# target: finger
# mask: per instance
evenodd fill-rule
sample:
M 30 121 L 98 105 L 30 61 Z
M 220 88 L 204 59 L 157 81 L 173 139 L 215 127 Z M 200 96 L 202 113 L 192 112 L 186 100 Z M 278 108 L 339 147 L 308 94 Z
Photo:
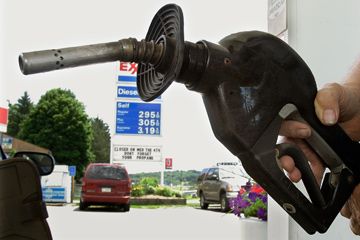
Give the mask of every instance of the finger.
M 321 182 L 323 178 L 325 169 L 323 165 L 320 161 L 309 161 L 310 163 L 310 167 L 319 186 L 321 185 Z
M 303 152 L 306 158 L 309 162 L 310 166 L 318 184 L 320 185 L 323 177 L 325 168 L 324 167 L 322 162 L 314 151 L 309 148 L 308 144 L 306 144 L 303 140 L 299 139 L 289 138 L 288 137 L 281 139 L 283 140 L 282 142 L 292 143 L 300 148 Z M 283 156 L 279 159 L 281 166 L 288 172 L 288 176 L 292 181 L 292 179 L 296 182 L 300 181 L 299 177 L 299 175 L 301 179 L 301 173 L 296 167 L 295 163 L 291 157 L 289 156 Z M 297 169 L 294 173 L 292 172 L 296 169 Z
M 350 219 L 351 215 L 351 213 L 348 203 L 345 203 L 345 204 L 341 210 L 340 212 L 342 216 L 343 216 Z
M 357 235 L 360 235 L 360 226 L 358 221 L 356 220 L 358 219 L 352 218 L 350 220 L 350 227 L 353 233 Z
M 331 125 L 335 124 L 338 120 L 339 116 L 339 103 L 341 99 L 343 90 L 341 86 L 340 85 L 336 83 L 332 83 L 327 85 L 322 89 L 318 91 L 317 95 L 314 102 L 315 108 L 316 113 L 321 122 L 325 125 Z
M 310 166 L 318 184 L 320 185 L 324 174 L 325 168 L 322 162 L 318 156 L 308 145 L 308 144 L 301 140 L 297 139 L 291 139 L 291 141 L 298 145 L 300 149 L 302 149 L 303 152 L 309 162 Z
M 290 172 L 294 171 L 295 167 L 295 163 L 293 159 L 289 156 L 284 156 L 280 158 L 280 161 L 281 165 L 285 171 Z
M 354 234 L 360 235 L 360 185 L 357 185 L 352 193 L 351 197 L 348 200 L 341 211 L 341 214 L 346 217 L 351 219 L 350 220 L 350 227 Z
M 287 121 L 283 121 L 283 122 L 280 129 L 280 135 L 283 136 L 294 138 L 306 138 L 310 136 L 311 135 L 311 131 L 309 126 L 303 123 L 297 121 L 289 120 Z
M 288 176 L 289 178 L 292 182 L 296 182 L 296 183 L 300 181 L 301 179 L 301 173 L 299 169 L 297 168 L 295 168 L 292 172 L 288 172 Z
M 284 156 L 279 159 L 282 167 L 287 173 L 289 179 L 293 182 L 299 182 L 301 179 L 301 173 L 299 169 L 295 166 L 295 163 L 293 159 L 289 156 Z

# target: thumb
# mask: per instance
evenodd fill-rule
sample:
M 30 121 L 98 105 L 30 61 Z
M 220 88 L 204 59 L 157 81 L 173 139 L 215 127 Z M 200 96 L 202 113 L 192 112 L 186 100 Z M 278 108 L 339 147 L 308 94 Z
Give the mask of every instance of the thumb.
M 341 98 L 342 93 L 342 89 L 340 85 L 335 83 L 327 85 L 323 88 L 324 89 L 319 90 L 316 97 L 314 102 L 315 108 L 316 113 L 320 121 L 325 125 L 333 125 L 338 122 L 339 116 L 339 105 Z

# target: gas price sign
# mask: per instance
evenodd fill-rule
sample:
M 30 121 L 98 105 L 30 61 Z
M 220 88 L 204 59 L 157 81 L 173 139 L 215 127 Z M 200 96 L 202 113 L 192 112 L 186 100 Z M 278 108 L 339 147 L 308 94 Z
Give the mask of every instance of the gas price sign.
M 142 161 L 161 162 L 162 160 L 162 155 L 161 146 L 143 146 L 123 145 L 113 145 L 113 163 L 120 163 L 123 161 Z
M 116 111 L 116 134 L 128 134 L 147 135 L 151 135 L 160 136 L 161 132 L 161 103 L 148 103 L 132 102 L 118 101 Z

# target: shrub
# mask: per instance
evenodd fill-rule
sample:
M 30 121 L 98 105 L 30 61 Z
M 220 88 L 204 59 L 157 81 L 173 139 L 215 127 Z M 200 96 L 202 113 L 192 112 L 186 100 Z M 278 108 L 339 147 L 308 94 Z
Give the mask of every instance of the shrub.
M 170 188 L 166 187 L 164 187 L 160 186 L 156 188 L 155 194 L 158 195 L 167 197 L 171 197 L 172 195 L 172 190 Z
M 146 177 L 141 179 L 139 184 L 144 186 L 145 188 L 153 186 L 151 187 L 157 187 L 159 184 L 157 178 L 151 177 Z
M 157 188 L 159 184 L 157 179 L 152 177 L 145 177 L 140 180 L 139 185 L 143 187 L 145 196 L 147 194 L 153 194 L 155 193 L 155 189 Z
M 150 186 L 148 186 L 145 191 L 145 194 L 155 194 L 156 192 L 156 187 Z
M 173 197 L 173 196 L 177 197 L 181 197 L 181 193 L 172 190 L 171 188 L 163 186 L 159 186 L 158 181 L 156 178 L 150 177 L 146 177 L 142 179 L 141 178 L 140 182 L 132 187 L 132 191 L 131 195 L 134 197 L 139 197 L 141 196 L 153 194 L 161 196 L 169 197 Z
M 181 194 L 178 192 L 172 190 L 171 188 L 163 186 L 160 186 L 156 188 L 155 193 L 157 195 L 168 197 L 181 197 Z
M 131 195 L 135 197 L 139 197 L 145 195 L 145 193 L 144 189 L 141 185 L 137 184 L 139 185 L 134 185 L 132 188 Z

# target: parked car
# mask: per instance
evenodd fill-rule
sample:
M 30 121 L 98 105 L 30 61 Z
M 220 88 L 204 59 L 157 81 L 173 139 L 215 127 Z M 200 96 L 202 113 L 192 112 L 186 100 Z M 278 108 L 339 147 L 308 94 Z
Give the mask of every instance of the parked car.
M 241 186 L 245 185 L 248 179 L 242 175 L 242 170 L 240 166 L 235 164 L 221 164 L 221 163 L 216 166 L 209 168 L 205 168 L 202 172 L 198 179 L 198 183 L 197 194 L 200 199 L 200 207 L 203 209 L 207 209 L 210 204 L 220 204 L 221 211 L 226 212 L 230 210 L 229 204 L 229 200 L 237 197 L 240 190 Z
M 119 206 L 123 207 L 124 211 L 130 211 L 130 205 L 131 181 L 125 167 L 117 164 L 94 163 L 89 165 L 86 169 L 84 176 L 82 180 L 82 187 L 80 201 L 80 210 L 84 210 L 91 205 L 112 205 Z

